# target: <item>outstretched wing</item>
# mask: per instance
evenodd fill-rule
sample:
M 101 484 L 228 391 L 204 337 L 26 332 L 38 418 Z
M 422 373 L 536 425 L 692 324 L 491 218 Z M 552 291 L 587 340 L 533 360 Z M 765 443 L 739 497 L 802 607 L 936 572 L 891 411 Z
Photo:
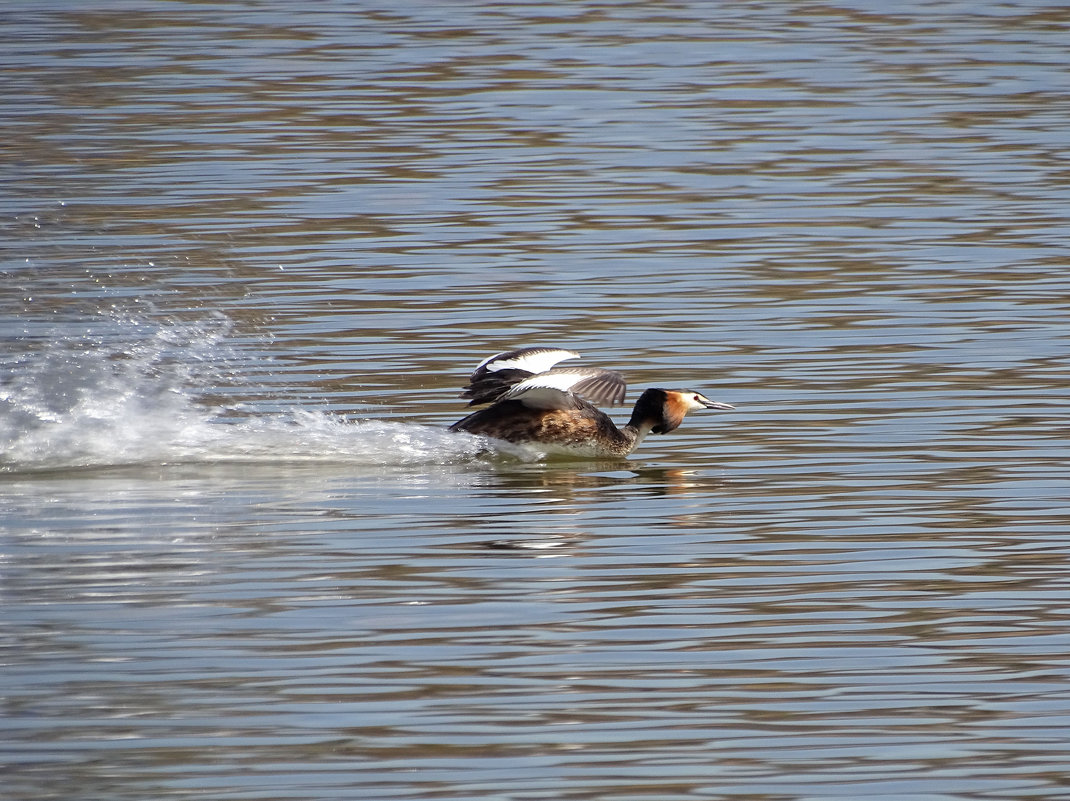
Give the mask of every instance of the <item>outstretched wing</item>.
M 543 347 L 528 347 L 497 354 L 486 359 L 478 366 L 471 378 L 476 378 L 481 371 L 490 372 L 508 369 L 519 369 L 534 374 L 545 372 L 561 361 L 580 357 L 579 353 L 563 349 Z
M 566 367 L 552 369 L 546 375 L 567 377 L 574 375 L 578 378 L 569 389 L 574 393 L 593 403 L 612 406 L 622 405 L 628 388 L 622 375 L 618 372 L 600 368 Z
M 553 408 L 568 409 L 577 407 L 576 395 L 596 404 L 617 405 L 623 402 L 627 388 L 623 377 L 614 371 L 588 367 L 566 367 L 551 370 L 525 379 L 511 386 L 500 396 L 501 400 L 515 399 L 533 408 Z
M 504 392 L 519 382 L 534 375 L 547 371 L 560 361 L 580 357 L 577 352 L 562 349 L 543 347 L 530 347 L 500 353 L 490 357 L 479 364 L 470 377 L 461 397 L 471 399 L 469 405 L 477 405 L 498 400 Z

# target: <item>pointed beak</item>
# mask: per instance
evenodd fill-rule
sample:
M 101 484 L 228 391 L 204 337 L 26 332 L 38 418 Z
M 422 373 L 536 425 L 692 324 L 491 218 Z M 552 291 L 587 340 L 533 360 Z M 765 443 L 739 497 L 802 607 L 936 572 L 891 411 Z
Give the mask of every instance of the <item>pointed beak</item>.
M 710 409 L 729 410 L 734 409 L 734 406 L 726 403 L 708 400 L 704 398 L 701 402 L 705 407 Z

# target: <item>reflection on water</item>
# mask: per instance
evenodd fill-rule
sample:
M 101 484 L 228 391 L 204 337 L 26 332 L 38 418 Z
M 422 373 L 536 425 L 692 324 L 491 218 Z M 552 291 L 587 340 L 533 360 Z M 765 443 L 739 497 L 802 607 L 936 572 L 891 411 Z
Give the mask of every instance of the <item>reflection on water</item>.
M 1056 4 L 828 6 L 761 4 L 334 4 L 305 10 L 194 2 L 15 7 L 4 16 L 0 101 L 9 192 L 0 197 L 6 255 L 0 266 L 0 587 L 5 791 L 18 799 L 555 798 L 1063 798 L 1070 779 L 1066 595 L 1068 313 L 1065 35 L 1070 12 Z M 644 386 L 693 386 L 738 407 L 646 441 L 628 462 L 533 462 L 443 429 L 465 413 L 458 389 L 483 356 L 521 344 L 560 344 L 627 376 L 633 399 Z

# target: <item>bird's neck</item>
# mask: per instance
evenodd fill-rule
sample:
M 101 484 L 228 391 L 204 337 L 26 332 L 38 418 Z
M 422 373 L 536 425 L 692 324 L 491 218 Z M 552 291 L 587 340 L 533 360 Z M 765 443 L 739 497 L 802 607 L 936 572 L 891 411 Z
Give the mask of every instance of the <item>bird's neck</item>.
M 632 420 L 619 430 L 626 440 L 628 447 L 627 453 L 634 451 L 651 431 L 654 425 L 653 421 L 646 420 L 636 423 L 634 414 Z
M 623 427 L 622 431 L 629 440 L 630 451 L 635 449 L 651 431 L 663 424 L 664 400 L 663 395 L 660 391 L 647 389 L 635 403 L 629 422 Z

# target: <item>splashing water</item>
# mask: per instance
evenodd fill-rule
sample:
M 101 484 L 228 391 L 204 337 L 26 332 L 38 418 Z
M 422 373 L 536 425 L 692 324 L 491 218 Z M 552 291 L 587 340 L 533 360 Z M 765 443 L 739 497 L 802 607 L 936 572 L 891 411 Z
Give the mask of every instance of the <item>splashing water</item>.
M 0 383 L 0 472 L 172 462 L 340 462 L 370 464 L 447 463 L 470 460 L 486 450 L 485 441 L 411 423 L 373 421 L 351 422 L 326 413 L 309 411 L 242 417 L 231 415 L 236 405 L 206 404 L 201 397 L 218 385 L 239 378 L 227 365 L 234 354 L 226 341 L 233 324 L 220 315 L 194 323 L 151 324 L 127 319 L 107 335 L 55 336 L 37 348 L 9 360 Z

